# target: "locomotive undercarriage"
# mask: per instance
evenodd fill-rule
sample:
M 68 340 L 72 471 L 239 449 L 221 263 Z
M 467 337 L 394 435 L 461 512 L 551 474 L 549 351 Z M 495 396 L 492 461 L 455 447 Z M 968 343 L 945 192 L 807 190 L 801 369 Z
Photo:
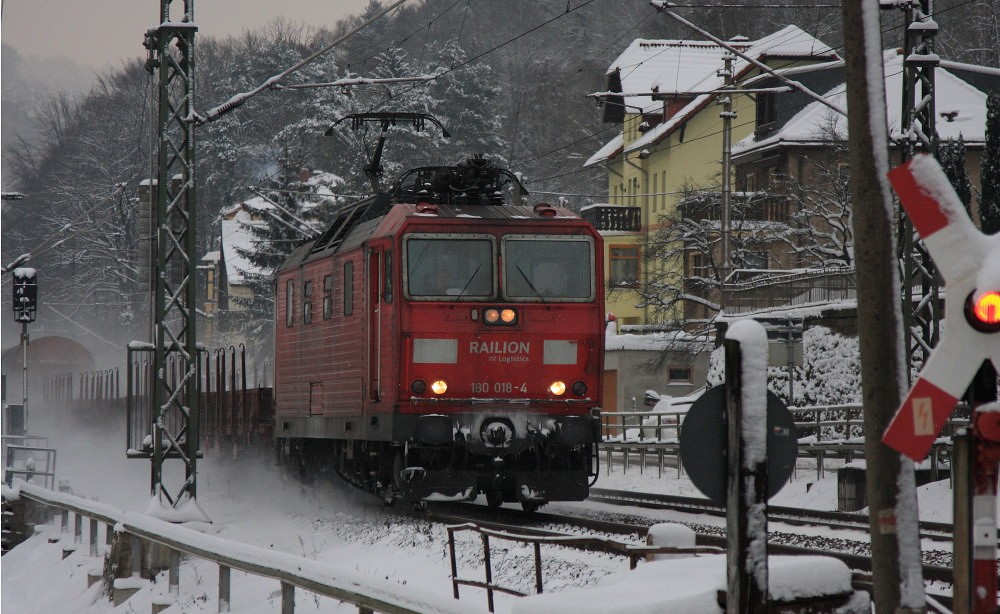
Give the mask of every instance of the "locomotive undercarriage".
M 296 438 L 278 439 L 279 455 L 284 465 L 297 471 L 301 479 L 308 481 L 319 476 L 337 474 L 354 485 L 380 497 L 390 504 L 399 499 L 419 505 L 424 501 L 473 500 L 482 492 L 490 506 L 498 506 L 505 502 L 519 502 L 525 510 L 532 511 L 550 501 L 585 499 L 597 470 L 596 446 L 592 439 L 584 443 L 565 443 L 552 436 L 536 436 L 513 441 L 509 445 L 486 449 L 479 441 L 458 430 L 450 441 L 427 442 L 426 433 L 405 443 L 343 439 Z

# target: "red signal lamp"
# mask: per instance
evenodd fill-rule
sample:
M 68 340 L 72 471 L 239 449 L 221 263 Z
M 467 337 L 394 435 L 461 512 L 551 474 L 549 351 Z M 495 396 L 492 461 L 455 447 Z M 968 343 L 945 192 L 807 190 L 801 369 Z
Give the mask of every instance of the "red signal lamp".
M 980 293 L 973 291 L 966 300 L 965 311 L 966 319 L 973 328 L 981 332 L 1000 332 L 1000 291 L 987 291 Z

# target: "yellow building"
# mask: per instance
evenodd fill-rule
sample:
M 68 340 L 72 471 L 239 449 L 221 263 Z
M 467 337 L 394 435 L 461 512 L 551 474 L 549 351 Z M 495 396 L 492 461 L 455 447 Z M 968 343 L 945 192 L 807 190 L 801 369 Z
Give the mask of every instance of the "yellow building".
M 732 80 L 736 85 L 762 72 L 755 65 L 712 42 L 700 41 L 636 39 L 609 67 L 607 92 L 604 98 L 604 122 L 620 124 L 621 132 L 584 163 L 588 167 L 601 165 L 608 170 L 608 202 L 586 208 L 583 215 L 594 222 L 605 238 L 605 269 L 608 273 L 607 310 L 615 315 L 621 325 L 663 325 L 682 320 L 682 309 L 659 310 L 646 304 L 640 293 L 652 267 L 674 267 L 683 277 L 683 262 L 650 262 L 643 254 L 643 241 L 662 224 L 669 224 L 686 189 L 707 188 L 720 185 L 723 138 L 723 101 L 716 90 L 726 83 L 726 55 L 731 57 Z M 739 36 L 728 43 L 741 53 L 774 69 L 840 59 L 831 48 L 797 27 L 792 25 L 754 42 Z M 732 106 L 731 143 L 736 143 L 753 132 L 757 110 L 752 95 L 736 95 L 729 98 Z

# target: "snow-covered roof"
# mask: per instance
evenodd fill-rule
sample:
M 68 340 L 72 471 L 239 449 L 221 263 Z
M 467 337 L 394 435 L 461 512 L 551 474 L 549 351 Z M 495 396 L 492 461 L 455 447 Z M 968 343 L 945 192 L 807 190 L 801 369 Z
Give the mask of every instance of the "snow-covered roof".
M 664 122 L 657 125 L 623 150 L 634 151 L 658 141 L 686 121 L 712 99 L 711 95 L 694 93 L 717 89 L 724 84 L 723 78 L 717 74 L 723 65 L 723 57 L 729 51 L 709 41 L 635 39 L 608 68 L 608 74 L 619 72 L 623 93 L 634 93 L 656 91 L 661 95 L 695 96 L 690 102 Z M 735 48 L 758 61 L 780 58 L 839 58 L 832 48 L 796 26 L 791 25 L 756 41 L 729 41 Z M 645 112 L 660 111 L 663 106 L 663 100 L 655 100 L 650 96 L 625 96 L 624 101 L 626 112 L 633 112 L 639 107 Z M 588 159 L 584 166 L 591 166 L 616 155 L 622 146 L 621 137 L 617 137 Z M 753 65 L 738 56 L 734 63 L 734 71 L 737 77 L 751 69 Z
M 937 114 L 936 129 L 940 140 L 957 139 L 960 134 L 967 144 L 980 144 L 985 142 L 986 108 L 986 94 L 940 66 L 935 72 L 935 105 Z M 751 134 L 733 146 L 734 156 L 786 144 L 805 145 L 827 143 L 831 125 L 835 127 L 840 139 L 846 140 L 848 123 L 846 118 L 835 113 L 819 102 L 812 102 L 765 138 L 758 140 Z M 900 138 L 903 57 L 895 49 L 883 52 L 888 125 L 892 139 Z M 840 83 L 822 95 L 840 108 L 846 108 L 846 83 Z M 800 74 L 804 69 L 796 69 Z
M 620 133 L 612 139 L 588 159 L 583 166 L 587 167 L 601 162 L 615 156 L 621 151 L 624 140 L 624 135 Z

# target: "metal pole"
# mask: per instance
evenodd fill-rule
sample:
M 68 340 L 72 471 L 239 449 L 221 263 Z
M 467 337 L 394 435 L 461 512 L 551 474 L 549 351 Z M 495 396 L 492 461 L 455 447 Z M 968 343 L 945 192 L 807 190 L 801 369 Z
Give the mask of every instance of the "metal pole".
M 970 524 L 971 480 L 971 436 L 964 431 L 953 437 L 952 473 L 953 493 L 953 614 L 971 614 L 971 528 Z
M 998 574 L 997 551 L 997 507 L 998 475 L 1000 471 L 1000 406 L 997 402 L 997 373 L 990 361 L 984 361 L 973 382 L 971 392 L 973 410 L 971 431 L 973 447 L 971 474 L 972 481 L 970 526 L 972 558 L 971 565 L 971 597 L 973 614 L 994 614 L 997 610 L 997 580 Z
M 22 322 L 21 338 L 22 352 L 22 394 L 23 432 L 26 436 L 28 432 L 28 360 L 27 356 L 29 341 L 29 337 L 26 322 Z

